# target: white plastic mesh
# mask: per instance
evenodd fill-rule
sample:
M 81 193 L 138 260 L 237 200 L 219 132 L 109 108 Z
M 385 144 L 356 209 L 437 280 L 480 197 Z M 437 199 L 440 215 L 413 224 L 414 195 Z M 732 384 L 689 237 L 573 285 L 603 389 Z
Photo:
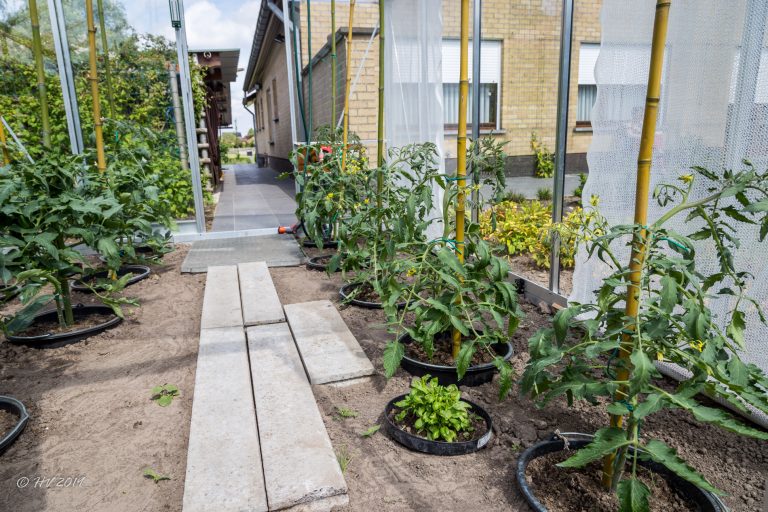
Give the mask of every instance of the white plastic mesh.
M 675 0 L 671 7 L 662 83 L 661 101 L 651 175 L 651 190 L 660 183 L 673 182 L 693 165 L 700 165 L 719 173 L 725 168 L 740 168 L 742 159 L 747 159 L 762 171 L 768 166 L 768 3 L 763 0 Z M 611 223 L 632 223 L 637 161 L 646 91 L 655 4 L 655 0 L 604 0 L 602 15 L 602 43 L 596 67 L 598 94 L 592 117 L 594 136 L 588 155 L 590 173 L 583 194 L 586 201 L 592 194 L 600 196 L 601 210 Z M 740 225 L 738 234 L 742 244 L 734 255 L 737 268 L 751 271 L 756 276 L 749 293 L 768 310 L 768 244 L 758 243 L 758 227 Z M 596 260 L 586 261 L 584 252 L 578 255 L 571 301 L 590 301 L 606 269 Z M 768 371 L 768 328 L 760 323 L 755 310 L 747 314 L 746 349 L 741 357 Z M 697 248 L 700 266 L 705 272 L 717 268 L 716 253 L 710 242 L 701 242 Z M 696 225 L 684 225 L 682 218 L 669 226 L 683 234 L 696 230 Z M 726 301 L 711 303 L 714 314 L 724 319 L 728 306 Z M 649 210 L 649 222 L 656 220 L 664 210 L 651 200 Z M 695 196 L 703 196 L 705 179 L 698 179 L 699 189 L 694 191 Z M 621 259 L 628 259 L 627 249 L 615 247 Z
M 439 167 L 444 171 L 442 86 L 442 0 L 423 0 L 416 2 L 409 0 L 387 0 L 385 4 L 385 133 L 388 148 L 401 147 L 411 143 L 433 142 L 437 145 Z M 432 215 L 441 216 L 442 190 L 435 187 L 434 198 L 437 209 Z M 431 236 L 439 236 L 443 228 L 433 224 Z

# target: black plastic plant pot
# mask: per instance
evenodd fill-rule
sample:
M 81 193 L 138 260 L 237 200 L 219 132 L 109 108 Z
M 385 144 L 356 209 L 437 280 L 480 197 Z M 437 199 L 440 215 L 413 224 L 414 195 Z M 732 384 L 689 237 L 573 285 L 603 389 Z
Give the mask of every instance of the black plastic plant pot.
M 0 432 L 3 436 L 0 440 L 0 453 L 3 453 L 23 431 L 28 421 L 29 416 L 25 407 L 22 402 L 12 397 L 4 396 L 0 396 L 0 410 L 4 410 L 18 417 L 18 421 L 10 431 L 4 433 Z
M 458 379 L 457 367 L 453 366 L 439 365 L 421 361 L 410 357 L 406 353 L 401 362 L 401 367 L 413 376 L 420 377 L 428 374 L 437 378 L 440 385 L 446 386 L 452 384 L 471 387 L 479 386 L 491 382 L 497 370 L 492 362 L 468 367 L 463 379 Z M 507 361 L 513 356 L 513 347 L 511 343 L 506 343 L 499 343 L 491 345 L 492 350 Z M 405 345 L 413 343 L 412 338 L 406 333 L 399 338 L 399 342 Z
M 112 328 L 116 326 L 122 322 L 122 318 L 118 317 L 110 307 L 99 305 L 80 305 L 73 307 L 73 314 L 76 325 L 79 319 L 83 319 L 93 315 L 103 315 L 112 317 L 105 322 L 85 328 L 73 330 L 61 333 L 48 333 L 40 335 L 26 336 L 21 332 L 14 335 L 7 335 L 6 338 L 10 343 L 25 345 L 36 348 L 56 348 L 83 340 Z M 57 312 L 54 310 L 41 313 L 35 316 L 32 325 L 43 323 L 53 323 L 58 322 Z
M 679 477 L 660 464 L 650 461 L 638 460 L 638 463 L 663 478 L 681 495 L 696 504 L 698 512 L 728 512 L 727 508 L 717 496 Z M 537 499 L 529 485 L 526 476 L 527 467 L 533 459 L 564 450 L 565 441 L 559 436 L 553 436 L 551 439 L 534 444 L 522 453 L 518 459 L 516 474 L 517 483 L 524 497 L 533 510 L 540 512 L 548 512 L 547 508 Z M 568 439 L 568 445 L 571 450 L 577 450 L 589 444 L 592 440 L 592 435 L 575 433 L 563 435 Z
M 10 301 L 17 297 L 20 294 L 21 290 L 20 286 L 12 285 L 8 286 L 0 285 L 0 304 L 2 304 Z
M 486 431 L 479 437 L 473 440 L 452 442 L 438 441 L 433 441 L 423 437 L 409 433 L 396 425 L 391 417 L 396 403 L 408 396 L 404 394 L 392 399 L 385 408 L 385 430 L 389 436 L 402 445 L 412 450 L 433 455 L 448 456 L 464 455 L 478 451 L 488 444 L 492 436 L 492 420 L 489 414 L 480 406 L 468 400 L 462 400 L 471 406 L 470 412 L 479 416 L 485 421 Z
M 123 265 L 116 272 L 118 278 L 122 277 L 129 273 L 133 275 L 126 284 L 127 287 L 147 278 L 151 272 L 149 267 L 142 265 Z M 84 293 L 91 293 L 92 289 L 85 284 L 101 279 L 109 279 L 109 271 L 101 271 L 87 275 L 79 280 L 72 283 L 72 290 Z
M 323 239 L 322 248 L 334 248 L 338 247 L 338 241 L 329 239 Z M 317 247 L 315 241 L 308 237 L 302 238 L 302 245 L 305 247 Z
M 333 255 L 323 255 L 310 258 L 306 264 L 307 268 L 314 270 L 322 271 L 326 271 L 328 266 L 328 262 Z M 335 272 L 339 272 L 342 270 L 338 267 Z
M 340 296 L 344 302 L 363 308 L 374 309 L 382 309 L 384 305 L 380 302 L 371 302 L 358 299 L 353 297 L 353 290 L 364 283 L 347 283 L 341 287 L 339 292 Z M 396 305 L 400 310 L 406 306 L 406 302 L 401 302 Z

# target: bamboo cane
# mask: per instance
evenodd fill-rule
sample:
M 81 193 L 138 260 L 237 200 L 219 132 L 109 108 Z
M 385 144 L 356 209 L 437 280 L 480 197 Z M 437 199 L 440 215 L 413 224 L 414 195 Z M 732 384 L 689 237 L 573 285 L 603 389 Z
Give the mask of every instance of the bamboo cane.
M 0 147 L 2 150 L 2 157 L 3 165 L 8 165 L 10 162 L 10 155 L 7 146 L 7 142 L 5 134 L 5 130 L 1 121 L 0 124 Z
M 28 4 L 30 15 L 32 31 L 32 47 L 34 55 L 37 80 L 37 86 L 40 105 L 40 111 L 42 127 L 42 139 L 44 147 L 50 147 L 51 142 L 49 108 L 48 104 L 43 57 L 43 52 L 40 31 L 38 9 L 36 0 L 29 0 Z
M 331 126 L 335 126 L 336 121 L 337 93 L 337 62 L 336 39 L 336 7 L 335 0 L 331 0 L 331 51 L 331 88 L 332 92 L 331 121 Z
M 103 5 L 103 0 L 97 0 L 97 7 L 99 19 L 101 40 L 102 49 L 104 60 L 104 67 L 106 83 L 108 104 L 110 116 L 113 120 L 115 117 L 114 100 L 109 52 L 105 23 L 105 19 Z
M 457 151 L 457 190 L 455 235 L 457 256 L 460 262 L 464 263 L 465 200 L 466 172 L 466 146 L 467 132 L 466 125 L 468 98 L 468 51 L 469 29 L 469 0 L 461 0 L 460 63 L 460 70 Z M 452 354 L 454 358 L 458 357 L 462 340 L 460 331 L 454 328 L 453 333 Z
M 377 145 L 377 166 L 379 169 L 377 176 L 377 207 L 380 211 L 382 207 L 383 177 L 381 173 L 381 169 L 384 159 L 384 92 L 385 70 L 385 15 L 384 0 L 379 0 L 379 73 L 378 96 L 378 119 L 377 134 L 378 138 Z
M 646 225 L 653 148 L 661 90 L 661 80 L 671 0 L 657 0 L 654 23 L 649 75 L 637 170 L 634 223 L 641 226 Z M 637 239 L 633 242 L 630 263 L 630 282 L 628 286 L 625 313 L 630 322 L 626 329 L 630 331 L 634 329 L 632 322 L 637 317 L 639 308 L 638 296 L 647 234 L 642 228 Z M 629 360 L 632 334 L 624 333 L 618 357 L 625 363 L 617 370 L 617 381 L 627 381 L 630 376 Z M 609 488 L 614 480 L 614 462 L 616 455 L 615 451 L 604 458 L 602 485 Z M 611 415 L 611 426 L 621 428 L 623 421 L 623 416 Z M 617 401 L 626 398 L 626 386 L 621 386 L 614 395 Z
M 346 83 L 345 88 L 344 111 L 343 139 L 342 156 L 342 170 L 346 170 L 348 134 L 349 128 L 349 99 L 351 87 L 351 82 L 352 76 L 351 69 L 352 39 L 352 32 L 355 4 L 355 0 L 351 0 L 349 8 L 348 29 L 346 47 Z
M 93 106 L 93 115 L 97 154 L 97 167 L 100 172 L 104 172 L 106 168 L 102 122 L 99 92 L 96 47 L 96 30 L 94 20 L 93 0 L 85 0 L 89 49 L 89 77 Z

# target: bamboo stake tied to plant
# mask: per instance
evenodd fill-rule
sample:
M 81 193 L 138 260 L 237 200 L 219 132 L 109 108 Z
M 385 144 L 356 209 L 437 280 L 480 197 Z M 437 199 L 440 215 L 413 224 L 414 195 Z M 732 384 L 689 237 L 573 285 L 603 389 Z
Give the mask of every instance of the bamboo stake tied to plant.
M 101 35 L 101 42 L 104 61 L 104 68 L 106 83 L 109 114 L 112 119 L 115 119 L 115 113 L 114 98 L 111 71 L 108 42 L 107 38 L 105 18 L 103 6 L 103 0 L 97 0 L 97 5 Z
M 7 142 L 5 134 L 5 130 L 3 125 L 0 120 L 0 148 L 2 151 L 2 159 L 3 165 L 8 165 L 10 162 L 10 155 L 7 146 Z M 2 116 L 0 116 L 0 119 L 2 119 Z
M 50 120 L 46 86 L 42 44 L 41 40 L 38 9 L 36 0 L 29 0 L 28 4 L 30 16 L 32 32 L 32 47 L 34 56 L 37 81 L 37 85 L 40 108 L 40 112 L 42 128 L 42 136 L 43 146 L 50 147 L 51 143 L 51 139 Z
M 647 225 L 647 216 L 652 158 L 661 88 L 661 80 L 671 0 L 657 0 L 651 49 L 650 67 L 637 170 L 634 223 L 643 226 Z M 630 284 L 628 285 L 625 311 L 628 321 L 618 356 L 623 362 L 617 372 L 617 381 L 628 381 L 631 370 L 630 365 L 631 339 L 639 309 L 638 297 L 640 290 L 641 271 L 647 238 L 647 232 L 643 229 L 632 244 L 630 267 Z M 604 458 L 602 482 L 605 487 L 615 488 L 618 482 L 614 475 L 622 472 L 616 470 L 616 464 L 624 464 L 624 457 L 614 452 Z M 611 427 L 622 427 L 623 416 L 611 415 Z M 616 402 L 626 399 L 626 388 L 623 384 L 616 392 Z
M 384 0 L 379 0 L 379 75 L 378 94 L 377 157 L 377 166 L 379 170 L 377 177 L 377 207 L 380 211 L 382 207 L 383 180 L 382 169 L 384 158 L 384 96 L 385 74 L 385 11 Z
M 101 113 L 98 80 L 97 61 L 96 38 L 96 31 L 94 19 L 93 0 L 86 0 L 86 13 L 88 34 L 89 52 L 89 79 L 91 86 L 91 91 L 93 106 L 93 115 L 97 154 L 97 167 L 100 172 L 106 171 L 106 162 L 104 149 L 103 130 L 103 123 Z
M 347 146 L 348 142 L 349 122 L 349 110 L 351 83 L 352 76 L 351 69 L 352 39 L 355 0 L 351 0 L 349 8 L 348 29 L 346 47 L 346 79 L 344 105 L 343 145 L 342 150 L 342 170 L 346 172 L 346 165 L 348 149 Z
M 468 51 L 469 29 L 469 0 L 461 0 L 461 11 L 459 95 L 457 150 L 457 190 L 455 235 L 457 256 L 460 263 L 464 263 L 465 200 L 466 172 L 466 149 L 467 129 L 466 125 L 468 96 Z M 455 327 L 452 334 L 452 355 L 455 360 L 458 356 L 461 346 L 461 332 Z

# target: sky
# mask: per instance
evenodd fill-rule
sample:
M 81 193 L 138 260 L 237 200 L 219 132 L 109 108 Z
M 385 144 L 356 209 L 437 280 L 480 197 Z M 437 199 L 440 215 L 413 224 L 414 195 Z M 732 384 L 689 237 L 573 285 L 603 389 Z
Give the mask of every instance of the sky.
M 185 0 L 184 4 L 188 45 L 190 49 L 240 49 L 239 67 L 244 69 L 238 72 L 237 82 L 232 84 L 232 96 L 233 126 L 236 121 L 238 131 L 244 134 L 253 126 L 252 117 L 242 106 L 243 93 L 242 89 L 261 0 Z M 167 0 L 120 0 L 125 8 L 129 23 L 139 32 L 147 32 L 165 36 L 174 41 L 174 32 L 170 24 L 169 8 Z

